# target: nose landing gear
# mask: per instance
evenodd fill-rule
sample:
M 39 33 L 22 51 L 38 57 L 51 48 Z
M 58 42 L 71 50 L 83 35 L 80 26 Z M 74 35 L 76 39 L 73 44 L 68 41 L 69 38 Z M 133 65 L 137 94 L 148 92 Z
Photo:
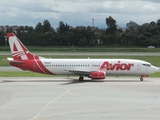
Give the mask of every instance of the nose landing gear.
M 140 80 L 141 81 L 143 81 L 143 77 L 148 77 L 150 75 L 141 75 Z

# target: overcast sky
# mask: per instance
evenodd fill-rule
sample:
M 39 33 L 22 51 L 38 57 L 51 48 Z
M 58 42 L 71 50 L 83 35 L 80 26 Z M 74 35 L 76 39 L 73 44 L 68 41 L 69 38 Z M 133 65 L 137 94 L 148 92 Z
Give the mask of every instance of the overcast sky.
M 142 24 L 148 22 L 154 21 L 156 22 L 159 18 L 160 20 L 160 0 L 3 0 L 0 4 L 0 25 L 25 25 L 34 26 L 39 22 L 43 22 L 45 18 L 46 19 L 50 21 L 50 22 L 53 27 L 57 27 L 59 23 L 59 21 L 62 21 L 72 26 L 85 26 L 92 25 L 92 18 L 94 18 L 94 25 L 96 26 L 105 25 L 105 18 L 111 16 L 116 20 L 118 25 L 124 25 L 132 20 L 133 21 L 139 24 Z

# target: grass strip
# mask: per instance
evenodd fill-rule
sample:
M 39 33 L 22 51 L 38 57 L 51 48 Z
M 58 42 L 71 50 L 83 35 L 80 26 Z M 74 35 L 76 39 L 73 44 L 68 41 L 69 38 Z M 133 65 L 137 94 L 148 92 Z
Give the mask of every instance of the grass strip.
M 160 56 L 107 56 L 101 55 L 103 56 L 88 56 L 91 60 L 92 58 L 95 59 L 137 59 L 147 61 L 156 66 L 160 66 L 160 61 L 159 63 L 160 59 Z M 79 55 L 81 56 L 67 55 L 62 55 L 64 56 L 56 55 L 46 55 L 41 57 L 52 58 L 60 58 L 64 59 L 62 58 L 75 59 L 73 58 L 77 59 L 84 58 L 88 59 L 86 58 L 88 57 L 84 56 Z M 7 58 L 9 56 L 5 55 L 0 55 L 0 66 L 10 66 L 8 61 Z
M 117 45 L 113 46 L 110 45 L 106 46 L 87 46 L 83 47 L 73 46 L 48 46 L 38 47 L 26 46 L 29 50 L 33 52 L 33 51 L 37 51 L 41 52 L 41 51 L 45 52 L 43 51 L 49 52 L 47 51 L 52 52 L 74 52 L 72 51 L 81 52 L 160 52 L 160 48 L 159 47 L 152 49 L 146 48 L 148 47 L 144 47 L 128 46 L 115 46 Z M 9 45 L 8 47 L 0 46 L 0 51 L 10 51 Z
M 54 77 L 54 76 L 43 74 L 31 72 L 27 71 L 28 72 L 24 71 L 26 72 L 21 71 L 23 72 L 0 72 L 0 77 Z

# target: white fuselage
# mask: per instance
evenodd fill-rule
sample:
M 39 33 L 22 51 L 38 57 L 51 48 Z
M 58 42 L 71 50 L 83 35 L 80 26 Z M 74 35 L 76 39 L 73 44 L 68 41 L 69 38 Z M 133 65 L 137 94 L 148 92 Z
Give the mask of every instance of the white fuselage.
M 158 71 L 160 70 L 156 67 L 145 61 L 140 60 L 124 59 L 40 59 L 45 67 L 50 71 L 55 74 L 63 74 L 61 75 L 76 74 L 69 71 L 105 71 L 106 73 L 106 75 L 148 75 Z

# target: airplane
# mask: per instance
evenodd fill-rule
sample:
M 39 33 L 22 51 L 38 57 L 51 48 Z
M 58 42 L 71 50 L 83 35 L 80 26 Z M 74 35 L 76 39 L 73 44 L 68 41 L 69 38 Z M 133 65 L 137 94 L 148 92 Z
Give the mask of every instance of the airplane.
M 14 33 L 7 33 L 7 36 L 9 43 L 12 55 L 12 58 L 7 58 L 10 63 L 10 65 L 17 67 L 23 70 L 26 70 L 45 74 L 56 75 L 74 75 L 79 76 L 79 81 L 83 81 L 84 77 L 88 77 L 92 79 L 93 80 L 98 80 L 105 79 L 107 75 L 114 75 L 118 76 L 123 75 L 140 76 L 140 81 L 143 81 L 143 77 L 148 77 L 149 74 L 152 74 L 159 71 L 159 68 L 158 68 L 154 66 L 150 63 L 142 60 L 130 59 L 79 59 L 49 59 L 41 57 L 30 52 L 16 36 Z

